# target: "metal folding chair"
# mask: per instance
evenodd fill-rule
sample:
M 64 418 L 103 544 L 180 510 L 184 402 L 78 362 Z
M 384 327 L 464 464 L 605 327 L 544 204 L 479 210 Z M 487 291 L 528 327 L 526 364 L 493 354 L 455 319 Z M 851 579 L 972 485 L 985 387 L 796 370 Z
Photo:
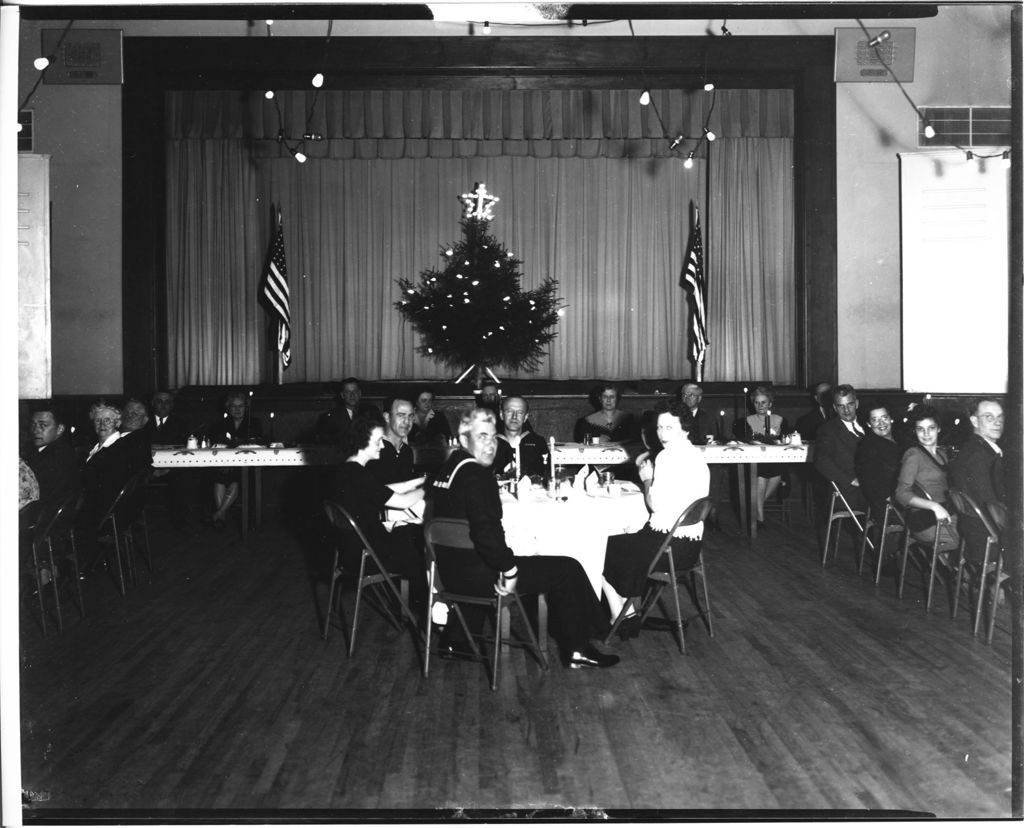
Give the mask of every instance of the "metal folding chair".
M 394 628 L 401 630 L 403 616 L 417 631 L 418 625 L 409 607 L 408 581 L 400 575 L 388 571 L 362 530 L 348 511 L 334 501 L 324 500 L 323 507 L 328 520 L 337 532 L 353 534 L 362 547 L 354 608 L 350 629 L 348 655 L 353 655 L 356 642 L 359 614 L 365 590 L 367 601 L 374 604 Z M 331 613 L 334 608 L 336 594 L 340 597 L 339 582 L 345 573 L 341 563 L 341 541 L 338 537 L 335 542 L 330 588 L 322 632 L 323 639 L 328 640 Z M 400 583 L 396 588 L 395 581 Z
M 955 509 L 961 516 L 975 517 L 981 521 L 987 534 L 982 562 L 976 584 L 976 600 L 972 630 L 972 634 L 977 638 L 984 601 L 984 589 L 990 565 L 994 565 L 994 573 L 986 634 L 986 642 L 991 644 L 1002 576 L 1002 548 L 999 533 L 986 511 L 979 506 L 971 497 L 961 490 L 949 489 L 949 495 Z M 966 569 L 964 554 L 966 542 L 961 530 L 960 560 L 957 575 L 952 615 L 955 620 L 957 614 L 963 577 Z
M 85 616 L 84 604 L 74 531 L 74 520 L 82 497 L 77 493 L 67 499 L 60 507 L 45 514 L 41 511 L 34 526 L 31 542 L 31 549 L 43 634 L 47 634 L 47 615 L 43 591 L 47 585 L 52 589 L 54 611 L 59 633 L 63 629 L 60 586 L 67 579 L 73 581 L 78 600 L 78 606 L 81 617 Z M 61 571 L 56 564 L 58 560 L 71 563 L 71 571 Z M 48 583 L 43 582 L 43 570 L 49 573 Z M 63 552 L 59 557 L 55 556 L 55 548 Z
M 636 597 L 629 598 L 616 618 L 605 640 L 607 645 L 631 609 L 637 609 L 642 623 L 658 603 L 665 588 L 671 587 L 675 609 L 674 622 L 681 654 L 685 654 L 684 622 L 688 620 L 683 618 L 678 589 L 680 578 L 687 578 L 686 585 L 692 601 L 711 638 L 714 634 L 706 574 L 704 567 L 703 552 L 699 554 L 697 562 L 688 570 L 681 572 L 676 570 L 671 548 L 671 542 L 678 527 L 698 523 L 706 519 L 711 507 L 711 500 L 706 497 L 693 502 L 680 514 L 650 563 L 647 574 L 648 589 L 636 608 Z M 696 579 L 699 574 L 705 603 L 702 608 L 696 592 Z
M 946 581 L 939 570 L 940 554 L 943 530 L 951 525 L 944 521 L 936 524 L 936 529 L 930 554 L 925 545 L 920 542 L 914 540 L 908 524 L 903 550 L 898 597 L 902 599 L 905 580 L 906 566 L 912 548 L 920 549 L 925 557 L 923 562 L 928 571 L 928 581 L 926 589 L 926 612 L 930 612 L 934 591 L 934 585 L 937 580 L 945 585 Z M 933 500 L 930 494 L 916 482 L 913 487 L 916 494 L 929 500 Z M 948 555 L 946 565 L 951 573 L 957 566 L 952 555 Z M 914 510 L 909 508 L 906 513 L 908 520 L 910 515 Z
M 890 535 L 901 535 L 906 532 L 905 518 L 902 511 L 895 505 L 891 497 L 886 499 L 881 524 L 879 524 L 870 508 L 866 511 L 865 524 L 858 559 L 858 575 L 862 574 L 864 559 L 869 540 L 869 533 L 872 528 L 880 527 L 876 560 L 874 584 L 877 586 L 880 582 L 884 558 L 885 540 Z
M 502 595 L 496 593 L 486 596 L 452 592 L 444 588 L 438 572 L 438 559 L 439 547 L 474 549 L 469 533 L 469 525 L 466 520 L 447 518 L 435 518 L 427 523 L 425 529 L 426 548 L 429 568 L 428 589 L 429 598 L 425 642 L 424 677 L 428 677 L 431 649 L 431 636 L 433 624 L 433 606 L 437 603 L 448 604 L 461 626 L 474 654 L 482 660 L 486 660 L 476 642 L 460 606 L 464 604 L 492 608 L 494 612 L 494 648 L 491 661 L 491 690 L 497 689 L 501 651 L 512 643 L 510 616 L 510 606 L 517 606 L 528 637 L 527 646 L 532 649 L 543 669 L 548 667 L 547 659 L 524 609 L 518 594 Z M 543 605 L 543 596 L 539 596 L 539 604 Z
M 863 534 L 865 529 L 860 520 L 866 518 L 865 510 L 856 510 L 851 507 L 835 482 L 830 480 L 832 491 L 830 502 L 828 523 L 824 546 L 822 551 L 821 562 L 822 569 L 826 566 L 828 560 L 833 524 L 837 523 L 835 535 L 835 546 L 833 552 L 833 560 L 837 560 L 842 525 L 842 521 L 846 519 L 852 520 L 858 531 Z M 861 556 L 858 552 L 857 571 L 861 572 L 862 566 Z M 872 542 L 868 538 L 867 545 L 874 549 Z

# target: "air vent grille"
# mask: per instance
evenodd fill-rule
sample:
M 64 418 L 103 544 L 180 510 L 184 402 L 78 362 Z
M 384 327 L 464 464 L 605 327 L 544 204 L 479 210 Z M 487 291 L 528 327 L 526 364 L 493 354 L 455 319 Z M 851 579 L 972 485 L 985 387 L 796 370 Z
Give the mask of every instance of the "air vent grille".
M 962 106 L 958 107 L 920 107 L 923 117 L 919 120 L 918 147 L 995 147 L 1008 146 L 1011 142 L 1011 113 L 1009 107 L 979 107 Z M 926 120 L 937 130 L 935 136 L 929 139 L 924 132 Z

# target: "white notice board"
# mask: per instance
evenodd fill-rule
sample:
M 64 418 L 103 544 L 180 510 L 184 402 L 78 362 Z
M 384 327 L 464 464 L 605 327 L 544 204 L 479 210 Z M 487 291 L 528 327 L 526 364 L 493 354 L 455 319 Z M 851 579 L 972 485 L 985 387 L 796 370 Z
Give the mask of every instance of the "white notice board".
M 1008 251 L 1009 172 L 1001 158 L 968 160 L 964 151 L 942 150 L 899 154 L 901 181 L 902 292 L 902 351 L 903 385 L 906 391 L 973 394 L 1006 392 L 1008 364 Z M 995 149 L 985 149 L 984 154 L 995 154 Z

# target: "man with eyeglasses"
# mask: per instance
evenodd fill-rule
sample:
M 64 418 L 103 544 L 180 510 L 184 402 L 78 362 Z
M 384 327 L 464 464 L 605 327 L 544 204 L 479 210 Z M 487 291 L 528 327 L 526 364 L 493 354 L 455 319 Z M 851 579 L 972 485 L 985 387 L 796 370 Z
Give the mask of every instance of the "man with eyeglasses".
M 35 475 L 40 489 L 40 501 L 44 508 L 58 507 L 80 489 L 80 473 L 78 461 L 73 448 L 65 434 L 65 425 L 58 407 L 49 404 L 40 406 L 32 413 L 29 425 L 33 447 L 24 458 Z
M 1002 449 L 998 444 L 1004 431 L 1005 417 L 1000 401 L 992 398 L 980 398 L 973 404 L 970 419 L 975 431 L 949 464 L 950 486 L 964 492 L 986 511 L 1000 531 L 1006 528 L 1007 493 Z M 970 563 L 982 562 L 987 532 L 981 520 L 972 514 L 961 515 L 959 527 L 965 540 L 965 556 Z
M 824 480 L 824 485 L 819 487 L 818 503 L 823 506 L 827 503 L 831 487 L 829 481 L 834 482 L 851 509 L 863 509 L 866 504 L 856 472 L 854 459 L 858 445 L 865 434 L 864 428 L 857 419 L 858 403 L 855 389 L 846 383 L 837 387 L 833 400 L 833 408 L 837 416 L 823 423 L 817 430 L 814 453 L 814 467 Z M 828 519 L 826 508 L 818 509 L 819 523 Z
M 502 523 L 503 510 L 496 478 L 491 471 L 498 445 L 494 413 L 484 407 L 466 410 L 458 426 L 459 448 L 447 459 L 433 485 L 435 516 L 468 520 L 473 549 L 442 548 L 438 567 L 441 581 L 449 591 L 484 597 L 515 592 L 522 595 L 545 593 L 549 607 L 549 629 L 561 648 L 566 665 L 572 669 L 609 667 L 619 662 L 619 657 L 599 651 L 590 641 L 608 631 L 609 622 L 579 561 L 565 556 L 517 556 L 507 544 Z M 471 649 L 457 623 L 448 623 L 441 637 L 441 657 L 466 658 Z M 461 607 L 472 633 L 481 631 L 485 615 L 482 607 L 468 606 Z
M 699 384 L 693 383 L 686 383 L 679 388 L 678 397 L 689 410 L 693 421 L 693 425 L 688 434 L 690 442 L 695 445 L 706 445 L 709 436 L 714 437 L 716 432 L 714 419 L 708 412 L 700 407 L 702 402 L 703 390 Z

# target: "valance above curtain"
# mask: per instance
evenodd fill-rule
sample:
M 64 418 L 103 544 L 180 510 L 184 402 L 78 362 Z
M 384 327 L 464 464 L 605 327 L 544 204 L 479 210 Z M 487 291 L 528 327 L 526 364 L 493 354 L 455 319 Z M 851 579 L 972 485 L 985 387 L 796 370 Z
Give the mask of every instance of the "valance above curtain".
M 670 156 L 669 142 L 677 135 L 700 138 L 708 111 L 710 131 L 723 138 L 789 138 L 793 132 L 792 93 L 788 90 L 719 90 L 713 93 L 684 90 L 654 90 L 648 107 L 637 105 L 642 90 L 378 90 L 278 92 L 272 101 L 255 92 L 178 92 L 167 94 L 169 139 L 248 139 L 255 157 L 277 156 L 288 152 L 278 141 L 280 131 L 294 144 L 305 134 L 322 135 L 322 140 L 307 140 L 302 148 L 308 157 L 340 159 L 493 157 L 497 156 L 638 158 Z

